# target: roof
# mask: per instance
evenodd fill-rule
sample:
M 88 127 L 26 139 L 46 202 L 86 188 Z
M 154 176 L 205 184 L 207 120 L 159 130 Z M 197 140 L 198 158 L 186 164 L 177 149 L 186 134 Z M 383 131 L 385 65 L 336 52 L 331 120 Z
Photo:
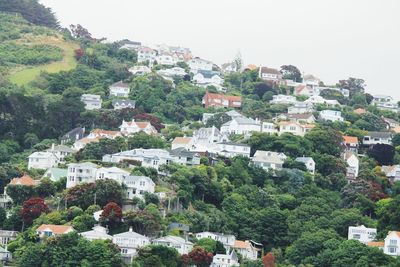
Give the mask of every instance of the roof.
M 317 81 L 321 80 L 315 76 L 311 74 L 307 74 L 303 76 L 303 80 L 319 80 Z
M 367 110 L 366 110 L 362 108 L 358 108 L 353 111 L 353 112 L 357 114 L 363 114 L 367 113 Z
M 257 150 L 254 155 L 253 157 L 253 161 L 260 162 L 267 162 L 271 163 L 282 164 L 287 157 L 286 156 L 284 153 L 275 152 L 271 151 L 267 151 Z
M 110 87 L 118 87 L 129 88 L 129 84 L 125 83 L 122 82 L 122 81 L 118 81 L 120 82 L 117 82 L 111 85 Z
M 234 246 L 232 247 L 239 249 L 248 249 L 250 247 L 250 243 L 243 241 L 239 240 L 235 240 Z
M 343 155 L 344 159 L 347 160 L 351 157 L 353 156 L 357 156 L 352 152 L 350 151 L 346 151 Z
M 71 163 L 67 165 L 70 166 L 77 166 L 86 167 L 97 168 L 97 165 L 91 162 L 82 162 L 80 163 Z
M 114 131 L 99 129 L 95 129 L 91 131 L 91 133 L 101 135 L 117 135 L 121 133 L 118 131 Z
M 52 147 L 46 150 L 46 151 L 50 152 L 55 151 L 59 151 L 71 153 L 75 153 L 76 151 L 68 146 L 62 145 L 56 145 L 56 147 L 55 145 L 53 149 Z
M 368 242 L 367 245 L 371 247 L 384 247 L 384 242 Z
M 308 161 L 312 161 L 314 162 L 313 158 L 311 157 L 298 157 L 294 160 L 296 161 L 303 162 L 303 163 L 307 163 Z
M 291 113 L 293 114 L 285 114 L 286 117 L 299 120 L 304 119 L 304 120 L 313 118 L 315 116 L 311 113 L 304 113 L 300 114 L 296 113 Z
M 383 120 L 388 123 L 391 124 L 399 124 L 399 122 L 393 119 L 389 118 L 383 117 Z
M 83 138 L 79 140 L 75 141 L 83 144 L 88 144 L 94 142 L 98 142 L 104 137 L 98 136 L 100 137 L 90 138 Z
M 32 186 L 36 185 L 38 181 L 35 181 L 33 178 L 28 175 L 25 175 L 19 178 L 13 178 L 9 184 L 12 185 L 17 185 Z
M 99 239 L 112 239 L 112 236 L 107 234 L 108 230 L 107 228 L 97 225 L 92 228 L 93 230 L 88 231 L 79 233 L 81 234 L 81 235 L 88 238 Z
M 356 143 L 357 145 L 358 141 L 358 138 L 353 136 L 345 136 L 347 135 L 343 136 L 343 139 L 344 143 Z
M 148 238 L 145 236 L 140 234 L 133 231 L 132 232 L 132 228 L 130 228 L 129 231 L 118 234 L 113 235 L 114 239 L 115 237 L 120 238 Z
M 197 155 L 197 153 L 193 152 L 190 151 L 183 147 L 180 147 L 170 151 L 170 154 L 173 156 L 180 156 L 189 157 L 193 157 Z
M 166 236 L 158 238 L 152 241 L 157 242 L 165 242 L 174 243 L 185 244 L 183 243 L 189 244 L 193 244 L 192 242 L 188 241 L 187 241 L 183 238 L 176 236 L 168 235 L 170 236 Z
M 114 99 L 112 102 L 112 104 L 113 106 L 118 105 L 131 106 L 135 107 L 136 101 L 132 100 L 115 99 Z
M 171 142 L 174 144 L 189 144 L 191 142 L 192 138 L 190 137 L 175 137 L 175 139 Z
M 258 68 L 257 65 L 253 64 L 250 64 L 246 66 L 245 69 L 246 71 L 246 69 L 250 70 L 254 70 Z
M 133 120 L 129 122 L 126 123 L 130 126 L 133 126 L 131 125 L 136 124 L 137 127 L 141 129 L 143 129 L 149 126 L 151 126 L 151 123 L 149 122 L 137 122 Z
M 37 231 L 43 231 L 47 229 L 49 229 L 55 234 L 64 234 L 73 230 L 74 230 L 72 226 L 66 225 L 59 225 L 47 224 L 43 224 L 37 228 Z
M 231 145 L 236 146 L 249 147 L 249 145 L 240 143 L 230 142 L 221 142 L 217 144 L 226 145 Z
M 65 138 L 74 138 L 77 136 L 75 135 L 83 136 L 83 135 L 85 131 L 85 129 L 81 127 L 76 127 L 78 128 L 75 128 L 68 132 L 62 137 Z
M 282 75 L 281 74 L 277 69 L 265 67 L 261 67 L 260 72 L 262 73 L 266 73 L 278 75 Z
M 241 96 L 225 95 L 220 94 L 212 93 L 207 92 L 206 95 L 207 96 L 209 97 L 207 98 L 216 99 L 222 99 L 230 101 L 241 101 Z
M 210 79 L 214 76 L 220 76 L 220 73 L 216 71 L 203 70 L 199 70 L 196 75 L 199 74 L 200 74 L 205 78 Z
M 67 177 L 67 169 L 57 168 L 51 168 L 47 170 L 46 173 L 50 173 L 51 175 L 54 179 L 54 180 L 58 180 L 63 177 Z
M 390 138 L 392 137 L 392 133 L 390 132 L 369 132 L 368 135 L 372 137 L 379 138 Z

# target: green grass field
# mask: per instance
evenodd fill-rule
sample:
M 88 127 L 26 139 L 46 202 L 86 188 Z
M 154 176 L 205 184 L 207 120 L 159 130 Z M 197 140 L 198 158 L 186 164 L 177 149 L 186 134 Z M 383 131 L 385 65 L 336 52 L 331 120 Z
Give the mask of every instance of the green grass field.
M 43 71 L 54 73 L 62 71 L 67 71 L 72 69 L 76 67 L 77 63 L 74 57 L 74 50 L 79 48 L 78 44 L 71 42 L 66 41 L 59 37 L 43 37 L 37 38 L 28 38 L 27 40 L 23 40 L 24 44 L 27 41 L 33 44 L 47 44 L 56 46 L 62 49 L 64 55 L 63 60 L 50 63 L 45 65 L 21 67 L 14 69 L 11 73 L 10 77 L 10 81 L 18 85 L 23 85 L 27 84 L 35 79 Z

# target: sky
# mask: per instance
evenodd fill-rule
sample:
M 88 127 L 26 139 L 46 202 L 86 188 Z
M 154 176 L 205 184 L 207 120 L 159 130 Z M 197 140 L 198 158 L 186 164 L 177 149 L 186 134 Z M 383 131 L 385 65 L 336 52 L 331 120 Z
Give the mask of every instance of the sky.
M 365 79 L 367 86 L 367 92 L 374 94 L 388 94 L 400 101 L 400 87 L 397 81 L 400 70 L 400 0 L 235 0 L 83 0 L 39 0 L 45 5 L 53 9 L 62 25 L 79 24 L 85 27 L 97 38 L 105 37 L 111 41 L 128 39 L 146 44 L 165 44 L 189 47 L 193 54 L 220 64 L 232 61 L 239 51 L 245 64 L 253 64 L 277 68 L 286 64 L 296 65 L 303 73 L 310 73 L 318 77 L 327 84 L 335 84 L 338 80 L 353 77 Z

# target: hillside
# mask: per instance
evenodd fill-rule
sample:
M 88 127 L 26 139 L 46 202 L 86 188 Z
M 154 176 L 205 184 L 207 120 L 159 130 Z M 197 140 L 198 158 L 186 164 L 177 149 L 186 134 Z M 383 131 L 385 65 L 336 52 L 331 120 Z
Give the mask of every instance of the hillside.
M 78 44 L 72 41 L 67 40 L 58 32 L 50 28 L 34 25 L 28 22 L 19 15 L 12 15 L 4 13 L 0 13 L 0 67 L 9 77 L 12 82 L 21 85 L 26 84 L 33 80 L 43 71 L 51 73 L 70 70 L 76 67 L 76 61 L 74 57 L 74 50 L 80 47 Z

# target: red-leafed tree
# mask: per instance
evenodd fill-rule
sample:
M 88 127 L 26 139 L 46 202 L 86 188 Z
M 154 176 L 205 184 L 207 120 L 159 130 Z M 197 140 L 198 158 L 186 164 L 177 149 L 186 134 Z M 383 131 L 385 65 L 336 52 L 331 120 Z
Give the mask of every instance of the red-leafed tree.
M 107 224 L 111 226 L 115 225 L 121 222 L 122 216 L 122 210 L 120 206 L 118 204 L 114 202 L 109 202 L 104 208 L 102 214 L 101 212 L 100 221 L 103 223 Z
M 275 255 L 274 257 L 273 253 L 270 252 L 268 253 L 262 257 L 262 262 L 263 260 L 264 267 L 274 267 L 276 266 L 275 261 Z
M 195 247 L 189 254 L 190 262 L 198 267 L 204 267 L 208 266 L 212 263 L 213 259 L 213 254 L 208 252 L 204 249 L 200 247 Z
M 142 113 L 140 114 L 139 114 L 134 117 L 136 121 L 146 121 L 150 122 L 153 127 L 155 127 L 156 130 L 159 131 L 164 128 L 166 127 L 162 124 L 160 119 L 156 117 L 146 113 Z
M 181 260 L 182 266 L 186 267 L 190 265 L 190 258 L 188 254 L 184 254 L 181 256 Z
M 44 199 L 36 197 L 35 198 L 31 198 L 24 202 L 23 205 L 21 213 L 23 220 L 26 224 L 30 224 L 35 219 L 39 217 L 42 213 L 42 212 L 46 212 L 48 211 L 48 207 L 44 200 Z
M 85 54 L 85 51 L 84 50 L 79 48 L 79 49 L 74 50 L 75 55 L 74 55 L 76 59 L 76 60 L 80 60 Z

